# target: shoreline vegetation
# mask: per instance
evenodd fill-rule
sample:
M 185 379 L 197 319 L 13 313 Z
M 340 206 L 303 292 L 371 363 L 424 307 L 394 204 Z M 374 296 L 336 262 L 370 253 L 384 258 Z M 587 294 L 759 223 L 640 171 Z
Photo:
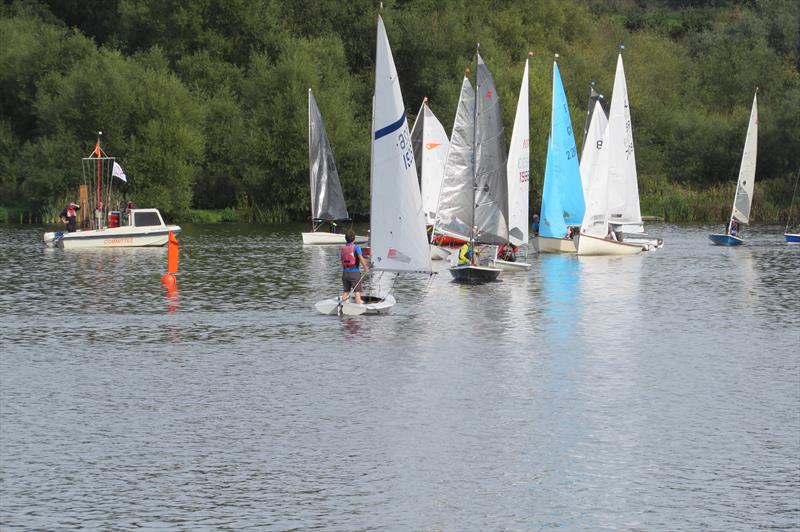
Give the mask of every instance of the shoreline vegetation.
M 0 214 L 0 223 L 51 223 L 91 177 L 82 174 L 81 158 L 90 153 L 101 130 L 103 149 L 123 166 L 128 182 L 114 181 L 112 207 L 132 199 L 139 207 L 157 207 L 168 221 L 183 223 L 287 223 L 307 220 L 309 213 L 307 91 L 311 87 L 323 114 L 350 216 L 357 222 L 368 221 L 371 111 L 375 23 L 379 2 L 372 0 L 330 0 L 320 3 L 267 0 L 212 0 L 183 3 L 179 9 L 164 0 L 11 0 L 0 4 Z M 530 50 L 530 206 L 535 213 L 540 204 L 550 122 L 552 61 L 557 52 L 575 138 L 580 144 L 591 84 L 610 101 L 616 57 L 623 43 L 642 213 L 672 222 L 725 222 L 729 214 L 754 89 L 759 86 L 759 132 L 753 222 L 785 224 L 800 158 L 800 3 L 781 0 L 718 0 L 711 2 L 572 0 L 530 0 L 407 0 L 384 0 L 381 15 L 393 38 L 394 59 L 403 82 L 407 118 L 411 126 L 424 96 L 449 133 L 466 67 L 473 67 L 476 41 L 493 72 L 508 144 L 516 107 L 521 67 Z
M 717 185 L 702 191 L 693 189 L 686 185 L 671 183 L 665 179 L 640 179 L 640 201 L 643 218 L 666 223 L 726 223 L 731 207 L 730 199 L 735 191 L 735 183 Z M 211 224 L 230 223 L 279 224 L 301 223 L 308 220 L 292 218 L 286 210 L 256 210 L 244 208 L 227 207 L 223 209 L 189 209 L 188 214 L 170 221 L 181 223 Z M 789 198 L 792 192 L 791 185 L 786 180 L 776 179 L 756 183 L 751 224 L 785 225 L 790 214 Z M 70 201 L 65 195 L 63 199 L 53 202 L 37 216 L 21 207 L 0 207 L 0 223 L 23 224 L 58 224 L 60 211 Z M 353 219 L 357 223 L 368 222 L 368 217 L 357 216 Z M 538 212 L 538 200 L 533 200 L 532 207 L 531 213 Z M 798 218 L 798 212 L 793 212 L 792 219 Z

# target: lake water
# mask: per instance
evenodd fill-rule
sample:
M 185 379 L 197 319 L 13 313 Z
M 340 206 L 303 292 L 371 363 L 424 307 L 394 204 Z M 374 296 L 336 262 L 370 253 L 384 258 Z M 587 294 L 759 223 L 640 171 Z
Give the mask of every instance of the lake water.
M 178 291 L 169 295 L 159 283 L 166 268 L 166 249 L 56 250 L 41 246 L 42 227 L 0 227 L 0 527 L 4 530 L 102 529 L 353 530 L 799 530 L 800 514 L 800 245 L 786 246 L 779 227 L 749 228 L 747 245 L 737 249 L 712 246 L 706 237 L 715 227 L 654 225 L 649 232 L 665 239 L 665 248 L 636 257 L 531 256 L 531 271 L 504 275 L 502 282 L 481 286 L 454 285 L 442 262 L 434 262 L 438 277 L 402 276 L 393 287 L 398 302 L 390 316 L 342 318 L 317 314 L 312 304 L 339 291 L 338 247 L 300 246 L 299 227 L 189 226 L 182 235 Z

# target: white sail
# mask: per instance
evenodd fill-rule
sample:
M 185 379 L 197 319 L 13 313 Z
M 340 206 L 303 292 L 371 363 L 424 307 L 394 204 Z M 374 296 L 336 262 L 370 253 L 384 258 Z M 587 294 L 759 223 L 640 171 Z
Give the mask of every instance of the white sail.
M 527 244 L 529 236 L 529 225 L 528 221 L 529 207 L 529 98 L 529 73 L 528 58 L 526 60 L 519 95 L 507 164 L 508 194 L 508 213 L 509 241 L 515 245 Z
M 608 123 L 608 119 L 602 107 L 598 98 L 594 98 L 594 106 L 585 137 L 580 164 L 581 179 L 585 198 L 588 198 L 590 183 L 599 168 L 597 164 L 600 152 Z M 607 167 L 603 169 L 607 172 Z
M 374 96 L 372 142 L 371 239 L 371 250 L 373 269 L 381 271 L 431 271 L 430 251 L 425 230 L 425 224 L 412 145 L 396 69 L 383 22 L 379 15 L 378 20 Z
M 587 136 L 587 146 L 583 153 L 581 164 L 581 171 L 586 207 L 580 233 L 605 238 L 608 232 L 608 163 L 609 151 L 602 133 L 593 140 L 589 141 L 595 133 L 594 128 L 596 122 L 604 122 L 605 116 L 598 101 Z
M 442 182 L 449 145 L 448 137 L 442 125 L 430 109 L 425 98 L 412 128 L 411 136 L 414 147 L 414 156 L 420 183 L 423 210 L 425 214 L 426 223 L 430 225 L 434 223 L 440 189 Z
M 634 147 L 628 95 L 622 58 L 619 53 L 617 64 L 609 117 L 608 132 L 606 136 L 609 152 L 608 186 L 609 190 L 608 197 L 609 221 L 614 224 L 622 225 L 625 232 L 642 232 L 642 227 Z
M 737 188 L 732 214 L 732 218 L 734 218 L 741 223 L 749 223 L 750 212 L 753 198 L 757 150 L 758 117 L 757 104 L 757 92 L 754 96 L 738 179 Z

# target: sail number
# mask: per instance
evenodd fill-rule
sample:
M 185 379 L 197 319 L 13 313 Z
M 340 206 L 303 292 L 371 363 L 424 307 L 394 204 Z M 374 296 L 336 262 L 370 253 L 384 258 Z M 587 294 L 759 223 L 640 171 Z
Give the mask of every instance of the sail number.
M 400 151 L 405 170 L 413 166 L 414 166 L 414 159 L 412 145 L 410 141 L 410 135 L 406 126 L 398 135 L 398 141 L 397 145 Z

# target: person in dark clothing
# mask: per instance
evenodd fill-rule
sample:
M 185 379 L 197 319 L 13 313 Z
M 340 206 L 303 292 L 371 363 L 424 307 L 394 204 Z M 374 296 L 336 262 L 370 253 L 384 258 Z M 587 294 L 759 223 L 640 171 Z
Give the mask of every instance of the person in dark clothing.
M 80 210 L 80 206 L 74 203 L 69 203 L 69 205 L 61 212 L 60 216 L 63 223 L 67 225 L 67 232 L 75 232 L 77 228 L 76 226 L 77 218 L 77 211 Z

